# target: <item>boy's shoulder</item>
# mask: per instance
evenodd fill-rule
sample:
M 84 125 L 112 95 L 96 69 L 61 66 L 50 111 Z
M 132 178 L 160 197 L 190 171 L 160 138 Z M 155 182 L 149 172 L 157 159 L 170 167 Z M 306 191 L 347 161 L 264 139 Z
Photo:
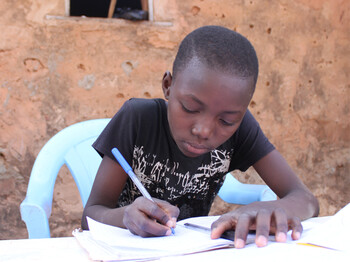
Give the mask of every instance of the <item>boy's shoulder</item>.
M 236 141 L 234 142 L 237 143 L 238 141 L 242 142 L 247 141 L 247 138 L 251 137 L 255 137 L 262 131 L 259 124 L 255 118 L 249 110 L 248 108 L 239 127 L 234 134 L 232 138 Z
M 242 130 L 248 129 L 255 128 L 259 127 L 259 123 L 258 122 L 252 114 L 248 108 L 247 110 L 240 125 L 240 128 L 238 129 L 244 129 Z
M 157 98 L 153 99 L 137 98 L 132 98 L 128 100 L 124 103 L 124 104 L 120 111 L 127 115 L 132 116 L 133 116 L 133 118 L 141 119 L 144 121 L 149 120 L 149 118 L 153 118 L 158 116 L 160 117 L 166 113 L 166 101 L 163 99 Z
M 124 105 L 125 107 L 129 107 L 133 109 L 138 111 L 141 110 L 141 111 L 146 110 L 146 111 L 150 109 L 162 108 L 162 107 L 166 106 L 164 99 L 157 98 L 153 99 L 139 98 L 132 98 L 128 100 L 127 100 Z

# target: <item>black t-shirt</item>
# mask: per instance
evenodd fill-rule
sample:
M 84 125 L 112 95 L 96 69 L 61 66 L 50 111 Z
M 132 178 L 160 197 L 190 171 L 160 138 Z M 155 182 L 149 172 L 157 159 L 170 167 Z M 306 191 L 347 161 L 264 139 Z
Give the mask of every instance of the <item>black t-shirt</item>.
M 193 158 L 187 157 L 180 151 L 171 135 L 168 122 L 166 102 L 162 99 L 129 99 L 113 118 L 95 142 L 93 146 L 101 156 L 106 155 L 115 160 L 111 152 L 112 147 L 117 147 L 121 153 L 132 167 L 136 175 L 152 197 L 165 200 L 179 207 L 180 213 L 179 219 L 190 217 L 207 215 L 214 199 L 223 182 L 224 176 L 230 171 L 237 169 L 244 171 L 275 148 L 265 136 L 251 113 L 247 111 L 240 126 L 231 138 L 214 150 L 203 155 Z M 130 179 L 128 179 L 116 206 L 124 206 L 133 202 L 135 198 L 141 195 L 139 191 Z

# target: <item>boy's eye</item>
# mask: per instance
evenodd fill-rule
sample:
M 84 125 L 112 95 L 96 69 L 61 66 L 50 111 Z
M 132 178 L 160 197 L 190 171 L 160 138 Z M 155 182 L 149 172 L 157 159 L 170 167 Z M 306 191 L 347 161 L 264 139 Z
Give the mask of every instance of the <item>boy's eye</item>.
M 188 113 L 196 113 L 199 111 L 197 110 L 193 110 L 188 108 L 182 104 L 181 105 L 183 110 Z
M 231 122 L 230 122 L 223 120 L 225 119 L 220 119 L 221 123 L 226 126 L 232 126 L 236 124 Z

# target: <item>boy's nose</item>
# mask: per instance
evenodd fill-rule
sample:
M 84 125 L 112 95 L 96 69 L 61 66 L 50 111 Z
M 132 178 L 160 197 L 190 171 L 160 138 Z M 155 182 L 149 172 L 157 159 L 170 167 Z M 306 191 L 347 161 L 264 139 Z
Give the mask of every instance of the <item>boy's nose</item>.
M 207 139 L 210 137 L 214 130 L 214 124 L 212 120 L 209 121 L 201 122 L 195 124 L 192 128 L 192 134 L 200 138 L 201 139 Z

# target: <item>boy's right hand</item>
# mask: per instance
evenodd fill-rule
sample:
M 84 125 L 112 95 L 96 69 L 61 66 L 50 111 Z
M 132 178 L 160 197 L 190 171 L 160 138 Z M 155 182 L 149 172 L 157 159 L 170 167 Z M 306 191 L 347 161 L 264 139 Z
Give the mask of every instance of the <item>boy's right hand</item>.
M 157 199 L 152 199 L 156 202 L 153 202 L 148 199 L 143 197 L 139 197 L 130 205 L 125 208 L 123 219 L 123 222 L 126 228 L 128 228 L 133 234 L 142 236 L 143 237 L 149 237 L 171 235 L 171 228 L 174 228 L 176 225 L 176 220 L 179 214 L 179 209 L 165 201 Z

